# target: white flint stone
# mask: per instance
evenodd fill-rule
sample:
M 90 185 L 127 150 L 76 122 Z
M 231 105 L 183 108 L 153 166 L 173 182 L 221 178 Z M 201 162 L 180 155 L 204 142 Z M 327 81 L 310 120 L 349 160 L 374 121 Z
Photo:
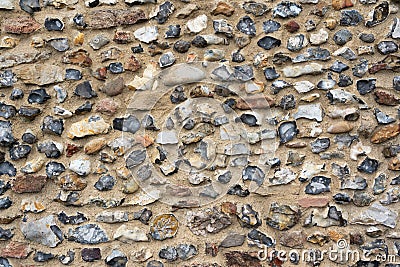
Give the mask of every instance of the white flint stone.
M 186 25 L 190 32 L 194 33 L 198 33 L 205 29 L 207 26 L 207 22 L 208 20 L 206 15 L 204 14 L 202 14 L 193 19 L 188 21 Z
M 146 231 L 141 229 L 137 227 L 133 227 L 132 229 L 128 229 L 126 225 L 122 224 L 116 231 L 113 237 L 116 240 L 118 240 L 125 243 L 141 242 L 145 241 L 143 242 L 149 241 L 149 239 L 146 233 Z
M 134 31 L 134 37 L 140 41 L 145 43 L 149 43 L 158 39 L 158 27 L 156 26 L 144 26 Z
M 74 172 L 81 176 L 85 176 L 89 174 L 91 170 L 91 163 L 89 159 L 87 158 L 77 158 L 79 159 L 72 160 L 69 165 L 69 169 Z
M 156 139 L 156 143 L 163 144 L 176 144 L 180 141 L 178 139 L 175 131 L 163 131 L 158 134 Z
M 312 33 L 310 36 L 310 43 L 314 45 L 319 45 L 324 43 L 328 40 L 329 36 L 328 32 L 322 28 L 316 33 Z
M 299 105 L 297 112 L 293 115 L 294 120 L 295 119 L 302 118 L 313 120 L 317 120 L 315 121 L 321 122 L 323 117 L 323 111 L 322 111 L 320 103 L 315 103 L 317 104 Z
M 293 85 L 297 92 L 300 93 L 305 93 L 310 91 L 314 89 L 315 87 L 316 86 L 312 83 L 308 81 L 298 81 L 300 82 L 295 82 Z
M 312 74 L 318 74 L 322 72 L 322 70 L 323 66 L 317 63 L 311 63 L 306 65 L 300 66 L 290 66 L 283 68 L 283 73 L 285 77 L 290 78 L 295 78 L 303 75 Z

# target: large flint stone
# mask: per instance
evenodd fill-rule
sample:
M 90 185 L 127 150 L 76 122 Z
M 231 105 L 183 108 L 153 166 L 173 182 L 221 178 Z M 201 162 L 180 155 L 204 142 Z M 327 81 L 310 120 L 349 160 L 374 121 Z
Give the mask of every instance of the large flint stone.
M 205 78 L 205 74 L 202 70 L 192 66 L 190 66 L 186 64 L 181 64 L 169 68 L 168 70 L 164 71 L 160 74 L 160 78 L 163 82 L 164 85 L 169 86 L 175 86 L 175 85 L 191 83 L 198 82 L 204 79 Z
M 35 221 L 21 223 L 21 230 L 23 234 L 27 240 L 34 241 L 46 246 L 51 247 L 56 247 L 60 243 L 61 243 L 63 239 L 63 235 L 59 227 L 56 225 L 54 215 L 50 215 Z
M 353 219 L 353 223 L 367 225 L 376 225 L 380 224 L 391 228 L 395 228 L 397 223 L 398 213 L 388 208 L 376 203 L 373 203 L 368 209 L 363 211 L 359 216 L 356 216 L 360 213 L 354 213 L 356 217 Z
M 97 244 L 110 241 L 105 231 L 102 229 L 96 224 L 88 224 L 86 225 L 81 226 L 74 228 L 76 229 L 69 229 L 68 234 L 68 240 L 83 244 Z

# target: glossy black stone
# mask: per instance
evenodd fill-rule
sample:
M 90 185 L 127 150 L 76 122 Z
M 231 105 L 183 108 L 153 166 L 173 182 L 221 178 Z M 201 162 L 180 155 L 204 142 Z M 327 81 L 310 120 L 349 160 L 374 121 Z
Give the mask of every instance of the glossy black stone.
M 81 115 L 89 113 L 92 111 L 93 104 L 91 102 L 87 101 L 86 102 L 77 108 L 74 112 L 76 115 Z
M 281 44 L 281 40 L 278 39 L 270 36 L 266 36 L 257 41 L 257 45 L 262 48 L 266 50 L 269 50 L 280 46 Z
M 80 97 L 84 98 L 89 99 L 93 97 L 97 97 L 96 91 L 95 93 L 93 90 L 91 84 L 89 81 L 84 81 L 84 82 L 77 85 L 74 91 L 74 94 Z
M 44 24 L 45 28 L 49 31 L 62 31 L 64 27 L 64 23 L 59 19 L 57 18 L 46 18 Z
M 28 97 L 28 102 L 32 104 L 33 103 L 42 104 L 44 103 L 52 97 L 48 94 L 47 93 L 45 89 L 41 88 L 39 89 L 31 90 Z
M 371 159 L 373 158 L 366 157 L 357 168 L 358 171 L 365 173 L 371 174 L 377 171 L 377 170 L 379 166 L 379 162 L 375 159 Z

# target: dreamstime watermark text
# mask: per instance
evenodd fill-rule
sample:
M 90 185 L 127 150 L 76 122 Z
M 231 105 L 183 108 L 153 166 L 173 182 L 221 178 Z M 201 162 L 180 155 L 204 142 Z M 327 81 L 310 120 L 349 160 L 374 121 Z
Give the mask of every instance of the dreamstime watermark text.
M 302 249 L 280 250 L 266 246 L 262 249 L 258 251 L 258 258 L 262 261 L 273 261 L 274 259 L 278 259 L 283 262 L 289 261 L 298 263 L 301 262 L 308 262 L 323 261 L 324 259 L 328 259 L 333 262 L 344 263 L 362 261 L 373 261 L 391 263 L 400 263 L 400 256 L 386 253 L 384 251 L 380 251 L 380 253 L 371 253 L 371 250 L 363 250 L 351 249 L 346 240 L 344 239 L 340 239 L 336 242 L 336 246 L 332 246 L 327 249 L 320 250 L 318 249 Z

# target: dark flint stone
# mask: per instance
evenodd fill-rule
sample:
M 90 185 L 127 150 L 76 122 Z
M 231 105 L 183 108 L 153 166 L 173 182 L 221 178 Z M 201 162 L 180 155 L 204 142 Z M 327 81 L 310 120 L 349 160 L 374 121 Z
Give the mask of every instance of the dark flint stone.
M 115 267 L 125 267 L 128 261 L 128 259 L 124 253 L 119 250 L 115 249 L 113 249 L 111 253 L 111 254 L 106 257 L 105 262 L 108 266 Z
M 18 109 L 18 114 L 23 117 L 28 118 L 26 119 L 32 120 L 36 117 L 41 114 L 41 110 L 38 108 L 29 107 L 25 106 L 21 106 L 19 110 Z
M 391 185 L 399 185 L 400 183 L 400 176 L 396 176 L 398 177 L 393 178 L 390 184 Z
M 174 5 L 169 1 L 166 1 L 159 6 L 159 10 L 155 17 L 154 18 L 157 22 L 159 24 L 163 24 L 167 21 L 169 17 L 172 13 L 174 9 Z
M 282 2 L 277 5 L 277 6 L 273 8 L 273 17 L 288 18 L 292 17 L 296 17 L 301 13 L 302 9 L 302 8 L 300 5 L 293 2 L 287 1 L 282 1 Z
M 108 191 L 112 189 L 115 186 L 116 180 L 113 176 L 109 175 L 103 175 L 105 176 L 101 176 L 97 182 L 94 185 L 95 188 L 100 191 Z
M 128 156 L 126 160 L 126 166 L 129 170 L 130 169 L 143 163 L 146 158 L 146 150 L 133 150 Z
M 331 178 L 330 178 L 323 176 L 314 176 L 307 185 L 305 189 L 305 193 L 308 194 L 315 195 L 320 194 L 324 192 L 330 192 L 330 190 Z
M 12 204 L 13 203 L 10 198 L 10 197 L 7 196 L 7 197 L 0 198 L 0 210 L 4 209 L 8 209 Z
M 253 246 L 256 245 L 260 247 L 271 247 L 275 245 L 275 243 L 273 239 L 267 236 L 267 235 L 256 229 L 252 229 L 248 234 L 247 236 L 249 240 L 250 240 L 252 244 L 249 244 L 249 246 Z
M 339 204 L 347 204 L 351 202 L 352 200 L 350 196 L 346 193 L 338 193 L 333 196 L 334 201 Z
M 340 87 L 347 87 L 353 84 L 353 82 L 350 76 L 343 74 L 339 74 L 339 78 L 338 85 Z
M 179 41 L 175 42 L 173 48 L 176 52 L 181 53 L 186 53 L 189 49 L 191 46 L 190 42 L 182 40 L 177 40 Z
M 8 105 L 2 102 L 0 102 L 0 116 L 6 119 L 8 119 L 15 116 L 17 113 L 17 109 L 12 105 Z
M 144 51 L 144 50 L 140 44 L 139 45 L 135 47 L 131 47 L 132 54 L 133 53 L 143 53 Z
M 46 18 L 44 24 L 45 28 L 49 31 L 62 31 L 64 27 L 64 23 L 59 19 L 57 18 Z
M 239 52 L 241 51 L 236 51 L 232 53 L 232 62 L 240 63 L 245 61 L 245 57 Z
M 277 73 L 274 67 L 268 67 L 264 69 L 264 75 L 267 80 L 272 80 L 276 79 L 280 77 L 279 73 Z
M 278 132 L 280 139 L 280 143 L 284 144 L 294 139 L 298 132 L 297 126 L 295 121 L 290 121 L 281 123 L 278 128 Z
M 31 148 L 29 145 L 25 145 L 15 144 L 9 149 L 9 154 L 11 159 L 14 160 L 18 160 L 22 158 L 26 158 L 30 153 L 31 152 Z
M 241 185 L 237 184 L 228 189 L 227 194 L 232 195 L 236 195 L 240 197 L 245 197 L 249 195 L 250 193 L 248 189 L 243 189 Z
M 118 74 L 124 72 L 123 64 L 120 62 L 112 62 L 114 63 L 110 63 L 107 68 L 110 72 L 114 74 Z
M 247 125 L 251 127 L 257 126 L 257 119 L 254 115 L 250 114 L 242 114 L 240 117 L 240 121 Z
M 374 109 L 374 114 L 376 119 L 378 123 L 379 124 L 383 124 L 383 125 L 392 123 L 396 121 L 397 120 L 393 118 L 388 115 L 377 108 Z
M 368 60 L 364 59 L 360 59 L 360 63 L 356 65 L 352 68 L 352 72 L 354 76 L 361 78 L 362 77 L 367 73 L 368 69 Z
M 272 62 L 277 65 L 282 65 L 286 63 L 292 63 L 292 58 L 284 53 L 278 52 L 273 55 Z
M 42 104 L 46 102 L 47 100 L 51 98 L 50 95 L 48 95 L 45 89 L 41 88 L 39 89 L 31 90 L 29 95 L 28 98 L 28 102 L 32 104 L 33 103 Z
M 258 186 L 261 186 L 263 183 L 265 178 L 265 174 L 264 173 L 259 167 L 255 166 L 248 166 L 243 170 L 242 175 L 243 182 L 244 181 L 251 181 L 255 182 Z
M 232 177 L 232 175 L 230 171 L 228 171 L 220 175 L 218 175 L 217 179 L 220 183 L 225 184 L 229 183 Z
M 0 240 L 7 240 L 11 239 L 14 235 L 11 230 L 12 229 L 3 229 L 1 226 L 0 229 Z
M 59 221 L 63 223 L 64 224 L 68 224 L 75 225 L 88 221 L 88 219 L 83 213 L 77 212 L 77 215 L 71 216 L 69 216 L 63 211 L 57 215 Z
M 169 24 L 168 29 L 165 33 L 165 38 L 177 38 L 179 37 L 181 32 L 181 28 L 180 25 L 170 25 Z
M 92 110 L 93 104 L 88 101 L 86 101 L 86 102 L 77 108 L 74 112 L 76 115 L 80 115 L 90 113 Z
M 0 163 L 0 175 L 9 175 L 7 176 L 11 177 L 15 176 L 17 171 L 13 164 L 7 161 L 5 161 Z
M 268 20 L 264 22 L 263 23 L 263 30 L 266 34 L 271 33 L 272 33 L 279 30 L 281 28 L 281 24 L 279 22 L 272 20 Z
M 330 54 L 329 50 L 322 48 L 319 47 L 315 48 L 308 48 L 306 53 L 298 55 L 294 58 L 292 60 L 293 63 L 298 63 L 310 61 L 326 61 L 330 59 Z
M 8 147 L 10 146 L 16 141 L 12 133 L 12 125 L 10 121 L 6 121 L 0 120 L 0 146 Z
M 334 34 L 333 39 L 336 44 L 342 46 L 344 45 L 352 39 L 352 33 L 347 29 L 341 29 Z
M 53 161 L 51 161 L 47 163 L 45 167 L 46 171 L 46 173 L 47 177 L 52 179 L 55 178 L 60 175 L 66 170 L 65 166 L 61 163 Z
M 376 87 L 376 79 L 372 78 L 370 79 L 362 80 L 358 80 L 356 84 L 357 84 L 357 88 L 358 92 L 362 95 L 364 95 L 373 91 Z
M 277 80 L 273 82 L 271 86 L 271 90 L 273 94 L 278 94 L 281 90 L 289 87 L 292 86 L 292 85 L 283 80 Z
M 399 48 L 397 44 L 395 42 L 391 41 L 382 41 L 378 43 L 377 47 L 378 51 L 383 55 L 386 55 L 397 52 Z
M 93 90 L 91 85 L 89 81 L 84 81 L 84 82 L 77 85 L 74 91 L 74 94 L 83 98 L 89 99 L 93 97 L 97 97 L 97 95 Z
M 62 153 L 52 141 L 48 141 L 50 142 L 45 142 L 37 145 L 38 151 L 41 153 L 45 153 L 46 157 L 49 158 L 58 158 L 60 157 Z
M 344 63 L 339 61 L 335 61 L 329 69 L 334 72 L 339 73 L 343 72 L 344 71 L 349 69 L 349 66 Z
M 223 108 L 226 113 L 228 113 L 232 112 L 232 109 L 234 109 L 237 103 L 235 99 L 231 98 L 230 98 L 226 100 L 225 100 L 222 105 Z
M 393 144 L 386 147 L 382 150 L 382 152 L 385 158 L 395 157 L 396 155 L 400 153 L 400 145 Z
M 146 225 L 148 224 L 150 219 L 151 219 L 153 213 L 152 212 L 152 211 L 146 208 L 143 209 L 133 213 L 133 218 L 134 220 L 138 220 L 142 223 Z
M 187 96 L 185 95 L 184 88 L 181 86 L 176 86 L 170 96 L 170 99 L 173 104 L 175 104 L 183 102 L 186 100 L 187 100 Z
M 169 246 L 166 247 L 161 249 L 158 254 L 161 259 L 164 259 L 170 262 L 174 261 L 178 259 L 178 253 L 175 247 Z
M 244 82 L 248 81 L 254 78 L 254 76 L 253 69 L 251 65 L 242 65 L 240 66 L 235 66 L 234 69 L 234 77 L 238 80 Z
M 330 146 L 330 139 L 328 138 L 319 138 L 310 143 L 312 152 L 317 154 L 326 151 Z
M 282 109 L 287 110 L 294 109 L 296 105 L 296 101 L 294 95 L 290 94 L 289 94 L 282 97 L 279 105 Z
M 46 253 L 39 251 L 37 251 L 34 255 L 33 259 L 34 259 L 35 262 L 46 262 L 55 258 L 55 255 L 54 255 L 50 253 Z
M 43 124 L 41 125 L 41 129 L 43 133 L 54 134 L 60 136 L 61 136 L 62 133 L 64 129 L 64 123 L 62 119 L 56 119 L 52 116 L 46 116 L 43 120 Z
M 377 171 L 378 167 L 379 167 L 379 163 L 376 159 L 372 159 L 368 157 L 366 157 L 363 161 L 357 168 L 358 171 L 365 173 L 371 174 Z
M 84 17 L 83 15 L 78 13 L 78 14 L 75 15 L 73 19 L 73 22 L 78 26 L 83 28 L 87 27 L 87 24 L 85 22 Z
M 24 11 L 30 14 L 32 14 L 41 10 L 41 6 L 40 5 L 39 0 L 20 0 L 19 3 L 20 8 Z
M 257 41 L 257 45 L 262 48 L 266 50 L 269 50 L 280 46 L 281 44 L 281 40 L 275 38 L 270 36 L 266 36 Z
M 375 41 L 375 37 L 374 34 L 361 33 L 359 37 L 359 39 L 363 41 L 364 42 L 369 43 L 373 43 Z
M 357 25 L 364 20 L 362 15 L 356 10 L 343 10 L 345 11 L 341 11 L 341 15 L 339 23 L 342 26 L 355 26 Z
M 74 261 L 75 257 L 75 252 L 72 250 L 68 250 L 67 253 L 67 255 L 60 255 L 58 258 L 61 263 L 65 265 L 68 265 Z
M 198 36 L 195 37 L 191 42 L 192 45 L 199 48 L 204 48 L 208 46 L 207 42 L 204 37 L 198 35 Z
M 254 36 L 256 35 L 256 29 L 254 21 L 248 16 L 245 16 L 241 18 L 236 26 L 239 31 L 247 35 Z
M 193 257 L 198 254 L 197 248 L 194 245 L 190 244 L 180 244 L 176 246 L 176 250 L 178 255 L 178 258 L 182 260 L 187 260 Z
M 296 52 L 301 50 L 305 45 L 306 40 L 307 40 L 305 36 L 303 34 L 299 34 L 291 37 L 296 39 L 296 42 L 292 42 L 295 44 L 292 44 L 288 39 L 287 45 L 287 49 L 292 52 Z
M 24 93 L 22 89 L 18 88 L 13 88 L 12 92 L 9 98 L 11 99 L 9 100 L 15 100 L 22 99 L 24 97 Z
M 96 244 L 106 242 L 110 241 L 109 240 L 106 234 L 106 232 L 97 225 L 98 224 L 93 224 L 88 224 L 76 227 L 75 229 L 69 229 L 68 236 L 68 241 L 74 241 L 81 244 Z
M 125 132 L 129 132 L 133 134 L 137 132 L 139 130 L 140 126 L 140 122 L 135 116 L 131 115 L 127 116 L 129 117 L 121 118 L 115 118 L 113 121 L 113 129 Z
M 65 78 L 65 80 L 80 80 L 82 79 L 82 75 L 81 71 L 80 71 L 76 69 L 66 69 Z
M 5 180 L 0 180 L 0 196 L 4 194 L 6 192 L 11 188 L 11 185 L 9 181 L 5 182 L 3 181 Z
M 82 260 L 88 262 L 92 262 L 96 260 L 100 260 L 101 258 L 101 253 L 100 248 L 83 248 L 81 252 Z
M 342 227 L 346 226 L 347 224 L 347 220 L 345 220 L 342 216 L 342 212 L 338 210 L 337 209 L 335 206 L 330 206 L 329 209 L 328 214 L 328 218 L 335 220 L 339 222 L 339 226 Z
M 400 91 L 400 76 L 394 76 L 393 79 L 393 87 L 396 91 Z

